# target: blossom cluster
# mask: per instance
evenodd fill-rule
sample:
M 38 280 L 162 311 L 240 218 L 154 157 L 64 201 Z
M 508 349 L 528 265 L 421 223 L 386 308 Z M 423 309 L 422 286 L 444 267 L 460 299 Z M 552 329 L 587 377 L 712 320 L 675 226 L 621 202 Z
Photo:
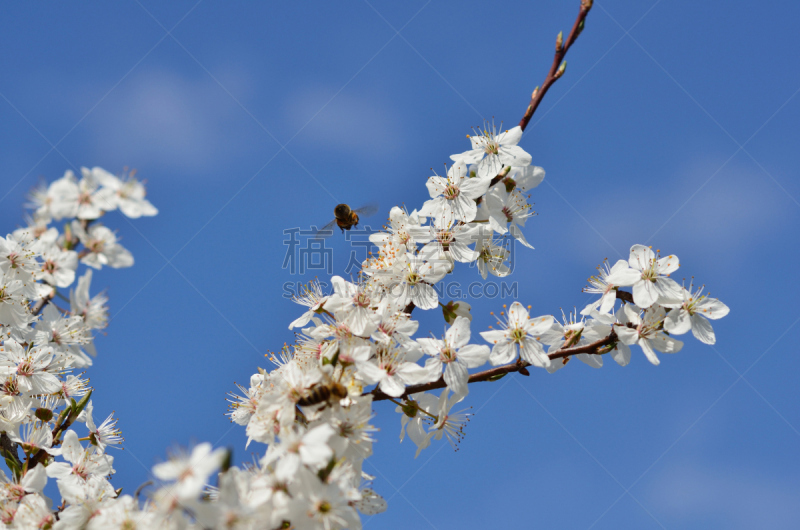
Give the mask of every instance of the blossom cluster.
M 113 456 L 106 453 L 107 448 L 123 442 L 112 414 L 97 426 L 93 417 L 92 391 L 81 369 L 91 366 L 96 355 L 92 332 L 106 328 L 108 320 L 107 296 L 103 293 L 90 295 L 93 270 L 133 266 L 132 254 L 120 244 L 115 233 L 100 222 L 106 213 L 119 209 L 128 218 L 157 215 L 157 209 L 145 198 L 145 186 L 130 173 L 117 176 L 97 167 L 81 169 L 80 179 L 70 170 L 61 178 L 32 192 L 28 225 L 0 238 L 0 369 L 0 450 L 9 474 L 0 471 L 0 520 L 10 528 L 80 528 L 93 517 L 99 505 L 118 496 L 108 479 L 113 472 Z M 52 500 L 43 494 L 49 478 L 55 480 L 62 499 L 62 509 L 55 511 Z M 71 428 L 76 422 L 84 424 L 77 430 Z
M 462 406 L 472 381 L 489 381 L 532 366 L 554 373 L 573 356 L 598 369 L 607 353 L 623 367 L 631 361 L 631 346 L 638 346 L 654 365 L 659 362 L 655 352 L 675 353 L 683 346 L 675 336 L 690 332 L 705 344 L 716 341 L 709 321 L 727 315 L 726 305 L 669 277 L 680 267 L 677 256 L 660 257 L 646 246 L 633 245 L 628 260 L 601 266 L 585 290 L 600 298 L 570 316 L 532 315 L 529 308 L 516 301 L 499 313 L 498 324 L 473 336 L 469 304 L 440 300 L 434 286 L 454 271 L 456 263 L 475 264 L 482 277 L 509 275 L 509 246 L 515 241 L 532 248 L 522 230 L 533 213 L 528 193 L 544 180 L 544 172 L 519 145 L 522 128 L 498 132 L 492 125 L 470 137 L 470 150 L 454 155 L 445 176 L 431 175 L 426 183 L 430 198 L 415 211 L 392 207 L 385 231 L 370 236 L 378 250 L 365 261 L 356 282 L 333 276 L 329 293 L 314 281 L 294 300 L 305 308 L 288 326 L 295 331 L 295 342 L 270 355 L 273 370 L 260 369 L 230 397 L 230 420 L 244 427 L 249 444 L 260 444 L 260 457 L 245 467 L 231 466 L 231 454 L 205 443 L 175 454 L 152 470 L 159 484 L 142 505 L 133 497 L 116 495 L 105 476 L 113 472 L 105 446 L 120 441 L 112 420 L 94 428 L 86 383 L 78 378 L 59 380 L 70 368 L 86 366 L 91 327 L 105 322 L 105 313 L 84 292 L 78 302 L 92 306 L 81 313 L 73 307 L 67 317 L 50 303 L 39 318 L 29 308 L 61 286 L 56 276 L 20 283 L 16 294 L 20 311 L 7 329 L 4 350 L 16 392 L 2 411 L 6 419 L 21 406 L 21 419 L 3 430 L 39 465 L 20 467 L 6 483 L 3 512 L 6 522 L 20 528 L 42 528 L 46 519 L 55 528 L 236 528 L 359 529 L 361 515 L 374 515 L 386 509 L 386 502 L 373 490 L 363 462 L 371 456 L 377 430 L 372 424 L 376 401 L 392 400 L 400 417 L 400 441 L 408 435 L 420 452 L 443 437 L 457 448 L 471 414 Z M 124 266 L 124 250 L 108 251 L 114 244 L 89 246 L 82 237 L 92 233 L 97 217 L 113 205 L 121 209 L 124 184 L 115 186 L 107 173 L 94 169 L 77 181 L 70 175 L 35 194 L 34 237 L 9 236 L 30 254 L 30 271 L 42 264 L 47 221 L 75 216 L 62 235 L 49 236 L 59 252 L 71 252 L 89 266 Z M 441 336 L 420 336 L 413 311 L 440 308 L 447 326 Z M 57 511 L 41 493 L 47 477 L 56 477 L 63 504 Z M 145 200 L 143 189 L 122 213 L 148 215 L 156 212 Z M 90 432 L 83 440 L 69 428 L 70 418 L 85 420 Z M 42 420 L 39 409 L 55 410 L 55 403 L 65 409 Z M 473 370 L 488 364 L 492 367 L 478 374 Z M 19 425 L 33 425 L 21 435 Z

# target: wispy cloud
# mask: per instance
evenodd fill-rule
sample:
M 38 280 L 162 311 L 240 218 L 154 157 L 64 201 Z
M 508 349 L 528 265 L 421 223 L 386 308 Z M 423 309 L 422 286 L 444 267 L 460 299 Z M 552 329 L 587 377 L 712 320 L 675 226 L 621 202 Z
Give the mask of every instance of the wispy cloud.
M 399 154 L 404 149 L 403 141 L 404 131 L 400 117 L 392 108 L 390 103 L 372 95 L 355 95 L 351 92 L 345 91 L 337 94 L 336 90 L 323 88 L 308 88 L 299 91 L 289 97 L 284 107 L 284 122 L 294 125 L 294 131 L 304 127 L 296 141 L 310 142 L 323 148 L 363 155 L 374 155 L 377 159 Z
M 687 523 L 692 522 L 715 521 L 715 525 L 731 529 L 772 528 L 797 528 L 800 523 L 800 506 L 797 502 L 799 492 L 796 481 L 780 481 L 772 477 L 766 480 L 763 471 L 738 468 L 732 465 L 721 468 L 705 467 L 694 462 L 677 465 L 666 470 L 651 491 L 647 504 L 659 512 Z

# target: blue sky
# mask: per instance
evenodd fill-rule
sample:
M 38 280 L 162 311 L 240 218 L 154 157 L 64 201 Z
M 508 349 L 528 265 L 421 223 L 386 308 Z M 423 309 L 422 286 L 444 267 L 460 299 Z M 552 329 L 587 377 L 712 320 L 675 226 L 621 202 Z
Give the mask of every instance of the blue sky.
M 249 461 L 243 430 L 225 419 L 225 394 L 269 362 L 262 356 L 294 338 L 286 326 L 301 310 L 281 296 L 283 283 L 307 279 L 284 271 L 284 229 L 326 223 L 335 204 L 379 201 L 383 215 L 396 203 L 418 208 L 427 197 L 425 178 L 469 144 L 464 136 L 485 119 L 515 125 L 550 65 L 556 33 L 571 28 L 578 0 L 525 2 L 359 1 L 335 3 L 143 2 L 23 3 L 8 6 L 0 31 L 2 181 L 0 219 L 8 232 L 22 222 L 24 195 L 41 178 L 52 181 L 72 166 L 136 167 L 161 214 L 129 223 L 116 213 L 107 219 L 137 259 L 134 268 L 96 273 L 93 287 L 108 286 L 113 321 L 97 342 L 99 357 L 90 371 L 97 417 L 115 410 L 126 438 L 126 451 L 116 453 L 114 485 L 132 493 L 170 446 L 204 440 L 234 448 L 236 461 Z M 800 10 L 794 2 L 719 2 L 607 0 L 596 2 L 581 38 L 569 53 L 567 73 L 547 95 L 520 144 L 548 174 L 532 196 L 538 214 L 525 231 L 536 250 L 518 252 L 515 276 L 521 301 L 538 314 L 557 314 L 588 302 L 580 287 L 603 258 L 626 258 L 631 244 L 644 243 L 681 257 L 678 279 L 693 276 L 732 309 L 729 316 L 714 324 L 719 342 L 712 348 L 687 337 L 685 349 L 652 367 L 638 350 L 629 366 L 593 369 L 576 362 L 553 376 L 542 372 L 474 386 L 466 402 L 475 413 L 458 453 L 442 442 L 415 459 L 410 441 L 398 445 L 399 419 L 388 404 L 377 405 L 380 440 L 366 468 L 391 507 L 366 528 L 473 528 L 530 526 L 572 528 L 796 528 L 800 522 L 800 409 L 798 397 L 796 238 L 800 212 L 799 45 L 793 34 Z M 511 300 L 479 300 L 474 303 L 473 331 L 494 324 L 488 312 Z M 348 247 L 340 237 L 332 242 L 335 272 L 347 265 Z M 441 320 L 422 316 L 421 335 L 442 330 Z M 466 283 L 479 278 L 473 269 L 457 277 Z

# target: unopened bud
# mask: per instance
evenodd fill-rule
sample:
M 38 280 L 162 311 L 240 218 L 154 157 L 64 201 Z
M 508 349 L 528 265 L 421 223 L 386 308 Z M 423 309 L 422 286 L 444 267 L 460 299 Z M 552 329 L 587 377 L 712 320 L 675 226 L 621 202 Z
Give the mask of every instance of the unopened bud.
M 36 418 L 44 422 L 50 422 L 54 416 L 52 410 L 45 408 L 37 408 L 35 412 Z
M 566 61 L 563 61 L 559 67 L 557 71 L 555 76 L 556 78 L 560 78 L 564 73 L 567 65 Z
M 591 9 L 593 4 L 593 0 L 581 0 L 581 4 L 583 9 L 587 11 Z
M 560 52 L 563 45 L 563 31 L 560 31 L 558 35 L 557 34 L 556 47 L 556 52 Z
M 539 91 L 539 86 L 536 86 L 532 93 L 532 99 L 535 99 Z
M 470 312 L 471 306 L 465 302 L 457 302 L 451 301 L 446 305 L 440 304 L 442 307 L 443 316 L 446 322 L 452 325 L 457 317 L 462 316 L 472 321 L 472 316 Z
M 228 471 L 232 465 L 232 461 L 233 451 L 229 446 L 226 450 L 225 456 L 222 462 L 220 467 L 220 471 L 224 473 Z
M 596 353 L 600 355 L 606 354 L 615 349 L 617 345 L 616 343 L 611 343 L 613 344 L 606 345 L 598 349 Z
M 405 415 L 411 418 L 413 418 L 416 416 L 418 409 L 417 403 L 414 401 L 410 401 L 402 404 L 402 410 Z

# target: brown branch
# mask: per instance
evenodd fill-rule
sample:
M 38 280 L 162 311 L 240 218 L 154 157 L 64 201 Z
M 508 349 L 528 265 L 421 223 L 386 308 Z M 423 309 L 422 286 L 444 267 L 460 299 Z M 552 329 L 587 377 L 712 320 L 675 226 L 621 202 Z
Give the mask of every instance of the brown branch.
M 605 353 L 604 347 L 612 345 L 619 340 L 613 328 L 611 333 L 606 337 L 586 345 L 569 348 L 562 348 L 553 353 L 549 353 L 548 357 L 552 360 L 560 358 L 565 358 L 582 353 L 599 355 Z M 488 381 L 510 373 L 527 371 L 526 367 L 531 365 L 519 358 L 516 363 L 497 367 L 470 375 L 468 383 Z M 403 394 L 396 399 L 401 399 L 416 393 L 438 389 L 446 386 L 445 380 L 441 376 L 438 380 L 428 383 L 408 386 Z M 390 396 L 376 388 L 363 395 L 372 394 L 374 401 L 388 400 Z
M 634 304 L 633 296 L 630 292 L 617 290 L 616 293 L 616 298 L 623 301 L 627 303 Z
M 11 441 L 11 440 L 5 432 L 0 435 L 0 453 L 6 458 L 10 458 L 21 468 L 22 464 L 18 456 L 17 450 L 18 444 Z
M 553 63 L 549 72 L 541 87 L 534 90 L 530 103 L 524 115 L 519 124 L 520 128 L 524 131 L 544 96 L 552 84 L 563 75 L 564 71 L 562 67 L 562 62 L 567 52 L 583 30 L 585 19 L 589 12 L 592 6 L 593 0 L 581 0 L 581 7 L 579 13 L 566 41 L 562 43 L 560 33 L 558 39 Z
M 32 309 L 32 313 L 34 316 L 39 314 L 47 303 L 54 297 L 54 293 L 50 293 L 52 294 L 46 296 L 37 302 Z
M 531 100 L 524 115 L 519 123 L 519 127 L 524 131 L 543 98 L 549 89 L 563 74 L 567 63 L 562 63 L 567 52 L 577 39 L 583 30 L 586 18 L 593 4 L 593 0 L 581 0 L 581 8 L 574 24 L 567 38 L 567 42 L 562 42 L 562 35 L 560 32 L 556 42 L 556 49 L 554 59 L 550 69 L 541 87 L 536 87 L 532 93 Z M 506 167 L 490 181 L 490 188 L 505 178 L 511 167 Z

